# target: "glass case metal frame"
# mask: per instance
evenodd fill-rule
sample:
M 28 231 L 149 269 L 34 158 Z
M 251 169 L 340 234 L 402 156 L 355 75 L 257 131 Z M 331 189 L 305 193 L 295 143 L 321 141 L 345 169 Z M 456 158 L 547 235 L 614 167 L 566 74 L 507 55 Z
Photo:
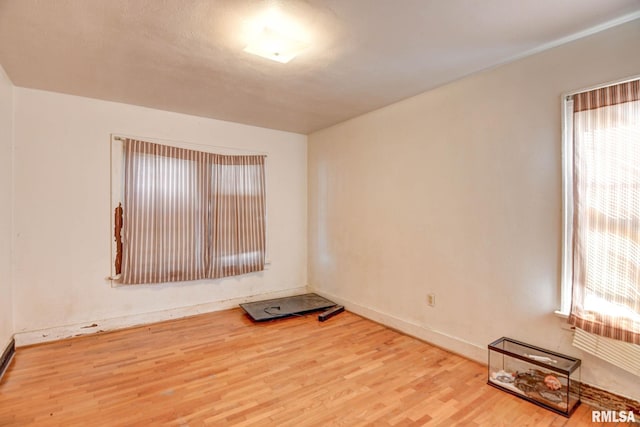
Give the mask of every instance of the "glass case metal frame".
M 488 373 L 487 384 L 561 415 L 569 418 L 581 403 L 580 378 L 576 379 L 572 378 L 572 374 L 581 367 L 581 360 L 570 356 L 555 352 L 506 337 L 501 337 L 488 345 Z M 491 380 L 492 376 L 491 367 L 492 369 L 491 359 L 492 351 L 503 355 L 502 360 L 503 368 L 505 357 L 522 361 L 527 364 L 536 366 L 559 375 L 566 379 L 566 391 L 567 395 L 566 410 L 565 410 L 529 396 L 521 392 L 517 392 L 508 388 L 506 385 L 502 386 L 497 382 Z M 505 349 L 505 344 L 523 348 L 538 355 L 527 355 Z M 549 363 L 544 359 L 552 357 L 558 358 L 562 360 L 565 367 L 555 366 L 551 363 Z M 572 401 L 572 396 L 578 397 Z

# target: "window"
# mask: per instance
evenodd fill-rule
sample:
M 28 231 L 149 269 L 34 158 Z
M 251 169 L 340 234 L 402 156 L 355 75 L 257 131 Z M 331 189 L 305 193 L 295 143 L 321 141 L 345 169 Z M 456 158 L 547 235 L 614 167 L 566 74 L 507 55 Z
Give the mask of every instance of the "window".
M 565 113 L 563 189 L 564 208 L 563 295 L 563 311 L 569 312 L 569 322 L 588 332 L 640 345 L 640 80 L 634 80 L 569 96 L 565 101 Z
M 122 243 L 120 284 L 157 283 L 217 278 L 263 270 L 265 255 L 265 186 L 264 171 L 265 155 L 222 155 L 125 138 L 122 143 Z

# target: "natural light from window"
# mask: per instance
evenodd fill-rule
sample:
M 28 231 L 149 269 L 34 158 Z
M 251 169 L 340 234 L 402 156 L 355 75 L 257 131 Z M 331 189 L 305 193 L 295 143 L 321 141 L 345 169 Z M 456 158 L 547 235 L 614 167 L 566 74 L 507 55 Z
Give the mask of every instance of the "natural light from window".
M 563 169 L 564 231 L 563 250 L 563 313 L 568 314 L 570 323 L 589 332 L 633 343 L 638 341 L 640 330 L 640 81 L 632 80 L 570 95 L 565 98 Z

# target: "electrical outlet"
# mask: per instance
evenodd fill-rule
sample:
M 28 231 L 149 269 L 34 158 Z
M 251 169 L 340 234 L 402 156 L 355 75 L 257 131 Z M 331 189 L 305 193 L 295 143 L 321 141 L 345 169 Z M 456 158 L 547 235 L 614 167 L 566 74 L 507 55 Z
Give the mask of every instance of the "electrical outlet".
M 432 307 L 435 307 L 435 294 L 428 294 L 427 297 L 427 304 Z

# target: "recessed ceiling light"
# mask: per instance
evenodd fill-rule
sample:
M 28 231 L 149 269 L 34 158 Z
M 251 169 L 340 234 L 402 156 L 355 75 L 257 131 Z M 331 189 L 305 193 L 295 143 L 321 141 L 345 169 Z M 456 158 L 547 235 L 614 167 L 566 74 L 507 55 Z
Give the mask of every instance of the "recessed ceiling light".
M 270 27 L 264 27 L 246 47 L 243 51 L 265 58 L 282 63 L 287 63 L 308 47 L 308 44 L 284 34 Z

